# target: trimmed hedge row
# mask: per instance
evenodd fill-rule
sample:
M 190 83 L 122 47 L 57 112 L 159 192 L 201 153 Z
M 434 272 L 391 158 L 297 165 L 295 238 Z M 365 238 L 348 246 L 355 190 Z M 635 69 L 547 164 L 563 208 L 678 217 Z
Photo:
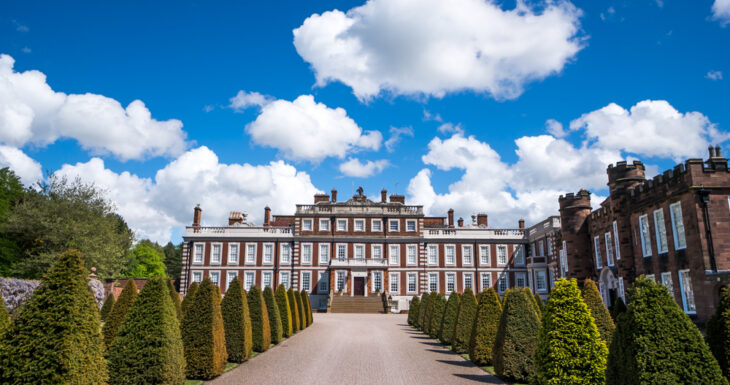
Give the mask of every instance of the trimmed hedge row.
M 291 287 L 287 293 L 289 302 L 290 310 L 292 316 L 293 334 L 301 330 L 300 315 L 299 307 L 298 307 L 295 296 L 295 292 Z
M 224 325 L 226 343 L 226 347 L 229 362 L 239 363 L 247 361 L 251 356 L 253 347 L 252 338 L 252 328 L 247 297 L 247 293 L 243 290 L 241 280 L 237 278 L 230 283 L 226 294 L 221 303 L 221 309 Z
M 265 302 L 270 324 L 271 343 L 275 345 L 279 343 L 283 338 L 283 332 L 278 304 L 277 305 L 274 293 L 271 287 L 266 286 L 263 292 L 263 295 Z
M 271 346 L 271 330 L 268 312 L 261 290 L 257 287 L 253 285 L 248 293 L 247 297 L 249 305 L 249 311 L 251 319 L 252 329 L 253 350 L 256 352 L 265 352 Z
M 456 324 L 461 300 L 461 294 L 457 293 L 452 293 L 449 297 L 445 309 L 441 327 L 441 331 L 439 339 L 444 345 L 451 345 L 453 342 L 454 332 L 456 328 Z
M 478 304 L 469 346 L 469 354 L 471 361 L 480 366 L 488 365 L 492 363 L 492 354 L 499 324 L 502 308 L 499 297 L 494 288 L 490 288 L 478 294 L 477 299 Z
M 287 293 L 285 286 L 282 284 L 280 284 L 276 291 L 276 301 L 279 308 L 280 316 L 281 319 L 283 336 L 286 338 L 290 337 L 293 333 L 292 318 L 291 310 Z
M 419 297 L 414 295 L 411 301 L 410 302 L 408 316 L 408 324 L 412 326 L 416 326 L 416 324 L 415 320 L 416 320 L 419 308 L 420 301 Z
M 186 374 L 188 378 L 205 380 L 214 378 L 222 373 L 228 357 L 226 347 L 225 334 L 221 309 L 221 298 L 219 286 L 213 284 L 209 278 L 205 278 L 200 285 L 192 301 L 183 318 L 182 327 L 182 337 L 186 362 Z
M 467 288 L 461 296 L 460 305 L 456 321 L 452 346 L 452 350 L 458 353 L 464 353 L 468 352 L 475 317 L 477 308 L 477 301 L 471 289 Z

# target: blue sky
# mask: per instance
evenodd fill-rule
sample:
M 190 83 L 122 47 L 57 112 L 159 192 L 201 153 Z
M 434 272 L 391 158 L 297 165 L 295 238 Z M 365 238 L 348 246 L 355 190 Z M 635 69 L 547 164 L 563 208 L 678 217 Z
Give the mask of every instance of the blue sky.
M 643 160 L 651 176 L 689 157 L 706 157 L 707 143 L 726 145 L 730 123 L 730 27 L 730 3 L 726 0 L 495 2 L 480 0 L 438 1 L 364 1 L 256 2 L 75 2 L 3 1 L 0 9 L 0 95 L 0 166 L 12 166 L 26 183 L 43 177 L 44 170 L 78 176 L 102 186 L 141 239 L 178 240 L 196 202 L 203 206 L 206 224 L 222 224 L 229 210 L 244 210 L 258 223 L 265 204 L 282 214 L 291 213 L 294 203 L 309 203 L 313 192 L 338 188 L 342 200 L 361 185 L 372 196 L 382 188 L 407 195 L 412 203 L 424 204 L 428 213 L 441 216 L 451 206 L 464 218 L 479 210 L 489 213 L 491 226 L 512 227 L 520 217 L 532 222 L 556 213 L 558 194 L 584 187 L 594 192 L 594 204 L 605 196 L 605 165 L 626 158 Z

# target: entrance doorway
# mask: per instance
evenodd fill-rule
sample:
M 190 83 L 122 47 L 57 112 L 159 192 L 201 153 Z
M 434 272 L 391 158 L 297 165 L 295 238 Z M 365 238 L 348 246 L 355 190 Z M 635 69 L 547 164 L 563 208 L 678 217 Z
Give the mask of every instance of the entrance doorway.
M 365 292 L 365 282 L 366 278 L 364 277 L 355 277 L 354 280 L 354 295 L 359 296 L 364 296 Z

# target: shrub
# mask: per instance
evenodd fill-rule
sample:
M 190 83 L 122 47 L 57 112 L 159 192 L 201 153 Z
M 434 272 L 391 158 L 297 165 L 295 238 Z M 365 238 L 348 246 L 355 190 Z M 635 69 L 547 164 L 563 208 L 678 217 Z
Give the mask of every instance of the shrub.
M 179 323 L 168 287 L 169 280 L 161 278 L 153 278 L 147 281 L 128 313 L 108 353 L 109 363 L 110 385 L 121 384 L 162 384 L 179 385 L 185 381 L 185 361 Z
M 444 313 L 446 305 L 446 299 L 444 295 L 439 293 L 436 297 L 433 308 L 433 313 L 431 317 L 431 325 L 429 335 L 433 338 L 438 339 L 441 329 L 443 318 Z
M 174 309 L 179 322 L 181 321 L 182 317 L 181 302 L 179 293 L 176 290 L 172 281 L 173 280 L 167 279 L 166 283 L 171 300 L 172 300 L 173 308 Z
M 542 316 L 543 312 L 544 312 L 545 304 L 544 302 L 538 293 L 535 293 L 534 296 L 536 305 L 540 315 Z
M 430 293 L 428 300 L 426 309 L 424 317 L 424 324 L 422 329 L 425 334 L 430 334 L 431 328 L 431 322 L 436 299 L 438 295 L 436 291 Z
M 270 325 L 271 343 L 278 344 L 283 338 L 283 333 L 281 321 L 278 304 L 277 305 L 274 292 L 268 285 L 263 292 L 263 296 L 267 310 Z
M 299 311 L 294 293 L 294 291 L 291 287 L 287 292 L 288 300 L 289 300 L 290 312 L 292 316 L 292 324 L 293 334 L 301 330 L 300 325 L 300 316 Z
M 467 288 L 462 294 L 460 302 L 460 307 L 455 328 L 452 346 L 452 350 L 458 353 L 465 353 L 468 351 L 475 317 L 477 308 L 477 301 L 471 289 Z
M 470 340 L 469 347 L 469 355 L 472 362 L 479 366 L 483 366 L 491 364 L 492 360 L 492 354 L 502 308 L 499 297 L 494 288 L 490 288 L 483 291 L 477 295 L 477 309 Z
M 103 326 L 103 334 L 105 346 L 108 348 L 116 336 L 127 313 L 131 307 L 137 296 L 138 292 L 134 279 L 128 279 L 125 287 L 120 294 L 117 300 L 112 307 L 112 309 L 108 315 Z
M 416 321 L 419 310 L 420 298 L 416 295 L 414 295 L 410 302 L 409 306 L 408 319 L 408 324 L 415 327 L 416 325 Z
M 300 292 L 294 290 L 294 294 L 295 302 L 299 316 L 299 330 L 304 330 L 307 326 L 307 317 L 302 304 L 301 296 Z
M 543 385 L 588 385 L 605 383 L 606 359 L 608 352 L 605 342 L 600 335 L 590 311 L 582 297 L 575 280 L 561 279 L 555 282 L 555 287 L 549 298 L 542 321 L 535 358 L 537 369 L 536 383 Z
M 193 300 L 198 289 L 199 285 L 197 282 L 193 282 L 189 287 L 182 301 L 181 306 L 181 312 L 184 318 L 184 316 L 186 311 L 190 306 L 193 301 Z
M 257 286 L 252 286 L 247 296 L 248 300 L 250 317 L 251 317 L 252 333 L 253 350 L 257 352 L 264 352 L 271 346 L 271 333 L 269 317 L 267 309 L 261 290 Z
M 417 326 L 419 330 L 423 330 L 425 314 L 427 306 L 428 306 L 428 299 L 430 298 L 428 293 L 423 293 L 421 299 L 419 307 L 419 312 Z
M 302 291 L 302 297 L 305 310 L 305 311 L 307 315 L 307 326 L 311 325 L 313 322 L 312 310 L 310 301 L 308 293 L 306 291 Z
M 461 295 L 455 292 L 450 295 L 446 305 L 442 322 L 440 336 L 440 341 L 446 345 L 452 345 L 453 341 L 454 333 L 456 326 L 461 299 Z
M 252 351 L 252 329 L 248 303 L 246 292 L 243 290 L 241 280 L 237 278 L 230 283 L 226 294 L 221 303 L 221 309 L 224 326 L 227 353 L 229 362 L 241 363 L 246 361 L 250 358 Z
M 730 289 L 724 287 L 720 294 L 720 301 L 714 314 L 707 324 L 707 342 L 713 354 L 717 360 L 725 377 L 730 379 L 730 369 L 729 365 L 730 359 Z
M 107 364 L 103 354 L 104 348 L 97 305 L 88 285 L 87 272 L 80 253 L 74 250 L 68 250 L 57 258 L 52 266 L 42 279 L 40 284 L 22 308 L 0 342 L 0 383 L 19 384 L 105 384 L 108 380 Z
M 539 320 L 534 303 L 534 298 L 523 289 L 510 289 L 505 293 L 502 313 L 493 350 L 493 363 L 497 375 L 520 382 L 527 382 L 534 374 L 535 370 L 534 355 L 537 345 L 538 332 L 540 327 Z
M 276 301 L 279 308 L 280 316 L 282 324 L 282 332 L 284 337 L 288 338 L 293 334 L 292 317 L 291 310 L 287 293 L 285 286 L 282 284 L 280 284 L 276 291 Z
M 626 312 L 627 309 L 625 303 L 621 297 L 618 297 L 613 305 L 611 309 L 611 316 L 614 322 L 615 323 L 619 315 Z
M 616 384 L 727 384 L 719 366 L 695 325 L 677 304 L 665 286 L 656 283 L 646 278 L 640 278 L 633 282 L 633 287 L 629 291 L 630 300 L 626 313 L 619 315 L 617 328 L 612 339 L 608 357 L 607 384 L 611 385 Z
M 5 332 L 10 326 L 10 319 L 9 314 L 5 305 L 5 300 L 0 293 L 0 340 Z
M 113 293 L 110 293 L 107 297 L 100 311 L 101 320 L 104 321 L 110 312 L 115 302 L 115 299 Z
M 188 378 L 197 379 L 211 379 L 221 374 L 224 370 L 227 357 L 225 333 L 221 311 L 221 296 L 219 287 L 213 284 L 209 278 L 205 278 L 200 285 L 189 307 L 184 315 L 181 329 L 186 363 L 185 373 Z
M 607 343 L 611 341 L 611 337 L 615 329 L 615 325 L 611 316 L 604 304 L 600 293 L 597 286 L 594 281 L 590 279 L 585 279 L 582 294 L 584 300 L 590 311 L 591 315 L 594 319 L 600 335 L 603 340 Z

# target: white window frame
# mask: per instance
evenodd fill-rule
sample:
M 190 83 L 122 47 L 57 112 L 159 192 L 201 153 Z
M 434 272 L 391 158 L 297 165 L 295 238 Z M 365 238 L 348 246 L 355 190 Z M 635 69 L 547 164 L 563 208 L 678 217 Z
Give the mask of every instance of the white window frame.
M 228 246 L 228 251 L 227 264 L 230 265 L 235 265 L 239 264 L 240 258 L 240 244 L 236 243 L 229 243 Z M 235 260 L 233 260 L 232 255 L 234 254 L 232 251 L 235 247 L 236 253 L 235 251 Z
M 446 294 L 450 294 L 456 291 L 457 290 L 457 286 L 456 273 L 452 272 L 449 272 L 445 273 L 445 283 L 446 281 L 445 290 Z M 451 283 L 450 280 L 454 280 Z M 450 285 L 454 286 L 450 288 Z
M 196 282 L 199 284 L 202 282 L 203 278 L 203 271 L 197 270 L 195 271 L 191 271 L 191 283 Z
M 506 289 L 509 289 L 509 275 L 507 272 L 503 272 L 498 275 L 498 277 L 496 285 L 499 293 L 502 294 L 506 292 Z M 501 283 L 503 278 L 505 283 L 504 288 L 502 287 Z
M 211 246 L 210 265 L 221 265 L 222 263 L 222 258 L 223 244 L 220 242 L 213 242 L 212 241 Z M 214 259 L 214 252 L 216 249 L 216 247 L 218 251 L 217 260 Z
M 262 288 L 264 288 L 267 286 L 272 287 L 273 290 L 273 272 L 271 271 L 262 271 Z M 268 274 L 268 276 L 270 281 L 268 286 L 266 283 L 266 278 Z
M 310 232 L 314 231 L 314 220 L 311 218 L 306 218 L 302 219 L 302 227 L 301 232 L 306 232 L 304 231 Z
M 365 259 L 366 257 L 366 249 L 365 244 L 353 244 L 353 258 L 356 259 Z M 361 256 L 358 256 L 358 249 L 362 250 L 361 251 Z
M 438 266 L 439 262 L 439 248 L 437 244 L 429 244 L 427 247 L 427 264 L 430 266 Z M 431 253 L 432 250 L 435 250 L 435 252 Z
M 595 258 L 596 268 L 601 270 L 602 266 L 602 257 L 600 249 L 600 237 L 598 236 L 594 236 L 593 241 L 594 242 Z
M 552 239 L 550 238 L 545 238 L 546 243 L 547 247 L 546 249 L 547 253 L 548 256 L 552 254 Z
M 470 272 L 466 272 L 462 273 L 462 292 L 468 288 L 471 288 L 472 291 L 475 291 L 474 276 L 474 274 Z M 467 277 L 471 279 L 471 283 L 468 287 L 467 285 Z
M 244 288 L 247 292 L 248 291 L 254 286 L 256 285 L 255 274 L 256 276 L 255 271 L 244 271 L 244 278 L 243 280 Z M 252 281 L 251 279 L 252 284 L 248 286 L 248 278 L 252 276 Z
M 382 219 L 372 219 L 371 222 L 371 232 L 382 232 L 383 230 L 383 223 Z M 376 230 L 376 223 L 378 228 Z
M 618 286 L 619 296 L 625 303 L 625 295 L 624 286 L 623 277 L 618 277 Z
M 654 274 L 645 274 L 644 276 L 645 278 L 650 280 L 654 282 L 656 282 L 656 279 Z
M 542 239 L 541 238 L 538 242 L 539 256 L 542 257 L 545 255 L 544 248 L 544 243 Z
M 417 224 L 416 220 L 406 220 L 406 231 L 409 232 L 417 232 Z M 410 229 L 411 225 L 412 223 L 413 230 Z
M 266 242 L 268 243 L 263 243 L 262 248 L 262 265 L 272 265 L 274 264 L 275 252 L 275 245 L 274 243 L 270 243 Z M 267 248 L 269 248 L 271 252 L 270 256 L 270 260 L 267 261 Z
M 320 265 L 325 265 L 329 264 L 330 256 L 330 245 L 326 243 L 321 243 L 317 246 L 319 247 L 318 252 L 318 260 Z
M 327 293 L 329 290 L 329 273 L 326 271 L 319 271 L 318 274 L 317 292 L 320 293 Z
M 335 280 L 336 278 L 335 287 L 336 291 L 342 291 L 342 292 L 346 291 L 347 287 L 347 271 L 343 270 L 336 270 L 335 273 Z M 340 281 L 340 278 L 342 278 L 342 281 Z
M 372 274 L 372 280 L 371 289 L 373 293 L 377 292 L 378 290 L 383 293 L 383 287 L 384 279 L 383 272 L 381 271 L 373 271 Z
M 410 266 L 414 266 L 418 264 L 418 245 L 416 244 L 407 244 L 406 247 L 406 264 Z M 412 250 L 412 254 L 411 256 L 411 252 Z
M 398 219 L 389 219 L 388 222 L 388 231 L 391 232 L 399 232 L 400 226 L 400 220 Z M 396 224 L 395 229 L 396 230 L 393 230 L 391 225 L 393 224 L 394 223 Z
M 536 270 L 535 273 L 535 286 L 536 292 L 538 292 L 542 293 L 547 292 L 548 284 L 548 278 L 545 270 Z M 541 288 L 539 284 L 540 280 L 539 281 L 538 277 L 542 276 L 543 285 Z
M 649 223 L 647 214 L 639 216 L 638 221 L 639 232 L 642 251 L 643 257 L 651 257 L 652 253 Z
M 314 247 L 313 243 L 307 243 L 302 243 L 300 244 L 301 256 L 301 264 L 304 265 L 311 265 L 313 260 L 314 248 Z M 308 257 L 306 251 L 304 250 L 308 250 Z
M 565 277 L 566 274 L 568 270 L 567 251 L 566 241 L 562 241 L 562 247 L 559 252 L 560 256 L 561 273 L 561 277 Z
M 528 287 L 528 283 L 527 276 L 525 272 L 515 272 L 515 287 L 521 288 Z M 521 278 L 524 284 L 523 286 L 519 286 L 519 282 Z
M 279 272 L 279 283 L 284 285 L 287 290 L 292 287 L 291 286 L 291 275 L 289 271 L 283 271 Z M 283 278 L 286 277 L 286 279 Z
M 520 244 L 516 245 L 514 245 L 513 248 L 514 262 L 515 266 L 523 266 L 526 264 L 525 257 L 525 246 Z
M 444 249 L 445 259 L 444 261 L 446 266 L 455 266 L 456 264 L 456 245 L 454 244 L 446 244 L 448 245 L 444 245 Z M 451 256 L 449 254 L 449 250 L 453 250 L 453 252 Z
M 209 272 L 208 270 L 209 278 L 214 285 L 216 286 L 220 286 L 221 284 L 221 272 L 218 270 L 210 270 Z M 213 276 L 215 275 L 217 277 L 216 280 L 213 280 Z
M 312 276 L 311 271 L 301 271 L 300 274 L 300 290 L 305 290 L 303 291 L 309 292 L 311 291 L 312 281 Z M 305 280 L 305 275 L 309 279 Z
M 490 266 L 491 264 L 491 246 L 488 244 L 479 244 L 478 251 L 479 249 L 479 256 L 480 266 Z
M 670 272 L 664 272 L 662 273 L 661 274 L 661 283 L 665 286 L 666 286 L 672 296 L 673 299 L 674 297 L 673 284 L 672 273 Z
M 336 256 L 335 254 L 336 259 L 348 259 L 348 255 L 347 244 L 345 243 L 338 243 L 334 246 L 336 246 Z M 341 247 L 344 247 L 344 256 L 341 257 L 339 253 Z
M 389 273 L 389 284 L 388 286 L 391 294 L 392 293 L 399 294 L 400 292 L 400 273 Z
M 418 273 L 414 273 L 410 272 L 407 275 L 406 290 L 408 294 L 417 293 L 418 291 Z M 413 290 L 411 290 L 411 278 L 413 278 Z
M 613 221 L 612 225 L 613 229 L 613 240 L 615 248 L 615 256 L 617 261 L 620 260 L 620 242 L 619 238 L 617 221 Z
M 613 244 L 611 232 L 608 232 L 604 233 L 604 240 L 607 258 L 607 265 L 610 267 L 614 266 L 614 260 L 613 256 L 612 247 Z
M 506 245 L 497 245 L 496 247 L 497 261 L 497 266 L 506 266 L 508 263 L 509 258 L 508 253 L 508 246 Z M 504 250 L 504 261 L 500 263 L 500 250 Z
M 653 212 L 654 223 L 657 248 L 657 254 L 668 253 L 668 241 L 666 232 L 665 219 L 663 209 L 658 209 Z M 658 218 L 659 215 L 662 218 Z
M 347 219 L 339 218 L 337 219 L 336 220 L 336 231 L 339 232 L 346 232 L 347 230 L 348 221 Z M 344 223 L 344 227 L 341 227 L 340 224 L 341 224 Z
M 257 249 L 258 244 L 254 242 L 250 242 L 245 244 L 245 264 L 248 265 L 255 265 L 256 263 Z M 253 246 L 253 251 L 249 253 L 250 246 Z
M 492 279 L 491 281 L 492 276 L 491 272 L 483 272 L 481 273 L 480 274 L 480 287 L 481 291 L 482 291 L 491 287 L 492 285 Z M 486 277 L 488 284 L 484 286 L 485 280 Z
M 388 261 L 389 265 L 394 266 L 399 266 L 400 264 L 400 251 L 401 247 L 400 244 L 389 244 L 388 247 Z M 395 249 L 395 254 L 394 252 Z
M 686 314 L 696 314 L 696 303 L 694 297 L 694 293 L 692 285 L 691 275 L 689 275 L 690 271 L 689 269 L 678 270 L 678 275 L 682 300 L 683 309 Z M 689 282 L 689 293 L 686 291 L 685 282 L 685 276 Z M 692 299 L 688 298 L 688 294 L 692 296 Z
M 381 244 L 375 244 L 371 245 L 371 259 L 381 260 L 384 258 L 383 249 L 383 245 Z M 377 248 L 379 251 L 380 257 L 378 258 L 375 251 Z
M 233 281 L 234 280 L 238 278 L 238 272 L 236 271 L 228 271 L 226 275 L 226 290 L 228 290 L 229 289 L 231 284 Z
M 318 230 L 321 231 L 330 231 L 330 220 L 328 219 L 319 219 L 319 226 Z M 324 227 L 323 225 L 324 223 Z
M 473 245 L 462 245 L 462 266 L 473 266 L 474 262 L 474 250 Z M 467 259 L 467 250 L 469 250 L 468 255 L 469 255 L 469 259 Z
M 438 292 L 439 288 L 439 274 L 436 272 L 430 272 L 428 276 L 428 291 L 431 292 Z M 435 285 L 436 289 L 434 291 L 433 289 L 433 285 Z
M 205 250 L 205 242 L 196 242 L 194 243 L 193 244 L 193 264 L 203 264 L 204 262 Z M 201 249 L 200 247 L 200 252 L 198 255 L 197 249 L 200 245 Z
M 365 219 L 361 219 L 357 218 L 359 219 L 354 219 L 353 227 L 353 231 L 356 232 L 365 232 L 366 230 L 366 223 Z M 358 224 L 362 225 L 361 226 L 361 229 L 358 229 Z
M 680 201 L 670 204 L 670 212 L 672 227 L 675 250 L 679 250 L 686 249 L 686 230 L 684 226 L 682 209 Z M 680 219 L 676 219 L 675 208 L 678 207 Z
M 280 259 L 279 263 L 288 265 L 292 263 L 292 247 L 291 243 L 287 242 L 285 242 L 280 244 Z

